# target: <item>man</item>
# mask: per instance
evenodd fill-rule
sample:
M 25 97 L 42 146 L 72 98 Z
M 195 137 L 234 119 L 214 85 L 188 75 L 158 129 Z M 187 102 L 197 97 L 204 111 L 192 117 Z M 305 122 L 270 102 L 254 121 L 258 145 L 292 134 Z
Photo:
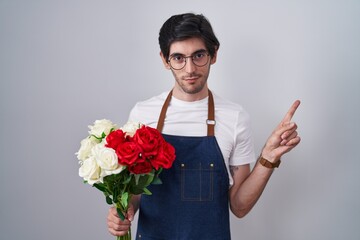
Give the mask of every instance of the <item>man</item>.
M 254 168 L 250 172 L 250 163 L 255 162 L 255 156 L 248 115 L 242 107 L 211 93 L 207 84 L 210 68 L 217 60 L 217 54 L 220 44 L 213 32 L 211 25 L 203 15 L 183 14 L 170 17 L 161 28 L 159 36 L 160 55 L 166 69 L 170 69 L 175 79 L 173 90 L 139 103 L 132 109 L 129 120 L 138 121 L 157 128 L 176 149 L 176 159 L 172 168 L 161 173 L 163 184 L 151 186 L 152 196 L 134 196 L 126 220 L 120 221 L 115 209 L 111 208 L 108 215 L 108 229 L 111 234 L 118 236 L 126 234 L 136 211 L 140 208 L 136 239 L 230 239 L 229 206 L 233 214 L 240 218 L 246 215 L 256 203 L 265 187 L 275 167 L 279 165 L 281 156 L 295 147 L 300 141 L 296 124 L 290 121 L 300 103 L 296 101 L 268 139 Z

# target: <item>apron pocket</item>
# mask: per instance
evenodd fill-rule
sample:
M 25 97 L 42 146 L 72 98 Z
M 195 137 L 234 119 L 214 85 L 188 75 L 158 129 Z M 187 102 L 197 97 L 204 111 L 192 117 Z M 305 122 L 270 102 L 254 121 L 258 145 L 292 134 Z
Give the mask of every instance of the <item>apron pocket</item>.
M 196 166 L 189 166 L 186 164 L 181 164 L 181 201 L 213 201 L 214 179 L 214 164 L 202 165 L 201 163 Z

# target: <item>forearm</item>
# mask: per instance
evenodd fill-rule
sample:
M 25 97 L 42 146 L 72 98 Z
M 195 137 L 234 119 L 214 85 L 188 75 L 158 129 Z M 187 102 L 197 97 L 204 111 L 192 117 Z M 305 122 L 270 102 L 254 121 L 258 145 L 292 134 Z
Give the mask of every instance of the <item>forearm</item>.
M 232 212 L 239 217 L 245 216 L 252 208 L 256 203 L 263 191 L 273 172 L 273 168 L 278 166 L 280 158 L 286 153 L 292 150 L 301 140 L 297 132 L 297 126 L 294 122 L 290 122 L 292 117 L 300 103 L 301 102 L 296 100 L 285 116 L 269 137 L 263 149 L 261 154 L 268 162 L 265 163 L 267 167 L 261 165 L 258 161 L 251 172 L 246 171 L 246 167 L 240 166 L 235 166 L 231 172 L 234 180 L 234 184 L 230 190 L 230 204 Z M 239 169 L 237 172 L 233 170 Z
M 234 181 L 234 186 L 230 190 L 230 206 L 233 213 L 238 217 L 244 217 L 253 207 L 256 203 L 260 197 L 264 189 L 272 174 L 273 170 L 262 166 L 258 161 L 255 166 L 251 172 L 245 180 L 238 186 Z M 235 182 L 238 179 L 234 178 Z

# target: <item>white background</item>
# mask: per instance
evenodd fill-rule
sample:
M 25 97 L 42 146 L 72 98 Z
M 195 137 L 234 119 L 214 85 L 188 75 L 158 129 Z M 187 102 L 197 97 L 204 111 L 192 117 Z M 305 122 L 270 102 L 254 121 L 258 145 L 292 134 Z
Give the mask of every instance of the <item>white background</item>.
M 97 119 L 107 118 L 121 125 L 125 123 L 130 109 L 136 102 L 170 89 L 174 81 L 171 73 L 163 68 L 159 55 L 158 32 L 164 21 L 171 15 L 190 11 L 203 14 L 208 17 L 221 43 L 217 62 L 212 68 L 208 85 L 216 93 L 243 105 L 251 115 L 257 154 L 271 132 L 295 99 L 301 99 L 302 103 L 294 119 L 298 124 L 302 142 L 296 149 L 284 157 L 282 165 L 273 175 L 262 197 L 249 215 L 242 219 L 231 217 L 232 239 L 312 240 L 360 239 L 360 176 L 359 138 L 360 108 L 360 2 L 355 0 L 328 0 L 216 1 L 202 0 L 164 1 L 52 0 L 0 0 L 0 222 L 0 238 L 5 240 L 74 239 L 115 239 L 107 232 L 106 219 L 108 206 L 100 192 L 83 183 L 78 174 L 78 164 L 74 154 L 79 148 L 79 143 L 87 134 L 87 126 Z

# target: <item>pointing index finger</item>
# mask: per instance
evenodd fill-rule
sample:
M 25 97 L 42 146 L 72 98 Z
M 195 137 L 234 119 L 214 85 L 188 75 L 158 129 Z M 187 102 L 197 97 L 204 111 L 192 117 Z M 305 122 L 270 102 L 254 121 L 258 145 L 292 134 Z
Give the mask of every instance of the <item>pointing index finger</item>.
M 296 100 L 292 105 L 286 114 L 282 121 L 282 123 L 285 123 L 290 122 L 297 109 L 300 104 L 300 100 Z

